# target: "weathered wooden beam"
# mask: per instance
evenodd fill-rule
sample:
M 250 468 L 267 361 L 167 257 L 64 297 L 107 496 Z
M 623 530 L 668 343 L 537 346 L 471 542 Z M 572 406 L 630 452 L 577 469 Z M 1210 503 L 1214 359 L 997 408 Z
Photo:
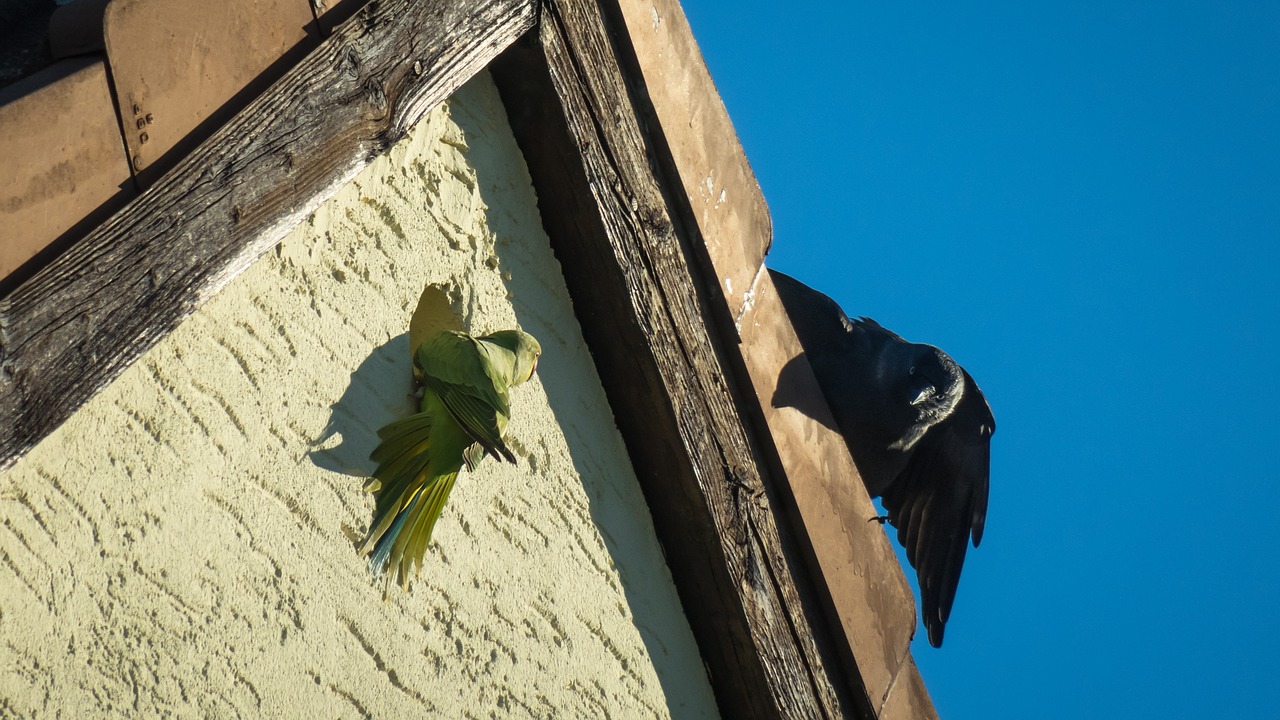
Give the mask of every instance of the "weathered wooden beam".
M 785 522 L 774 497 L 727 371 L 726 356 L 738 350 L 722 346 L 708 293 L 719 292 L 715 278 L 706 278 L 696 259 L 681 184 L 665 174 L 654 152 L 654 132 L 634 105 L 634 81 L 620 65 L 616 39 L 594 0 L 549 0 L 543 3 L 538 37 L 514 45 L 491 67 L 538 192 L 543 220 L 564 270 L 579 318 L 647 498 L 676 584 L 707 664 L 723 715 L 736 718 L 828 718 L 866 715 L 865 701 L 814 639 L 828 634 L 825 618 L 806 585 L 803 557 L 778 527 Z
M 707 255 L 718 260 L 713 276 L 735 321 L 750 302 L 751 290 L 772 241 L 772 220 L 764 196 L 678 0 L 603 0 L 602 6 L 622 33 L 618 33 L 624 61 L 634 62 L 634 75 L 643 82 L 636 104 L 649 107 L 653 114 L 646 120 L 661 134 L 660 154 L 670 158 L 667 176 L 683 188 L 692 226 L 697 227 Z
M 788 511 L 788 526 L 781 536 L 800 545 L 809 566 L 810 585 L 827 614 L 829 632 L 816 638 L 826 657 L 838 656 L 863 713 L 883 719 L 936 717 L 913 663 L 908 650 L 916 619 L 911 590 L 882 527 L 861 520 L 876 514 L 842 438 L 813 417 L 772 404 L 781 368 L 801 352 L 797 338 L 762 265 L 773 234 L 766 203 L 709 73 L 678 0 L 601 0 L 600 4 L 612 26 L 623 69 L 631 85 L 633 101 L 653 142 L 653 150 L 682 218 L 709 289 L 714 282 L 719 289 L 708 293 L 716 321 L 710 324 L 728 351 L 724 356 L 740 408 L 759 441 L 758 450 L 774 471 L 766 474 L 766 486 L 779 491 L 770 498 Z M 805 388 L 816 405 L 826 407 L 815 380 Z M 915 693 L 906 702 L 896 696 Z
M 7 467 L 292 228 L 439 103 L 537 22 L 534 0 L 386 0 L 366 6 L 269 89 L 143 194 L 0 302 L 0 470 Z

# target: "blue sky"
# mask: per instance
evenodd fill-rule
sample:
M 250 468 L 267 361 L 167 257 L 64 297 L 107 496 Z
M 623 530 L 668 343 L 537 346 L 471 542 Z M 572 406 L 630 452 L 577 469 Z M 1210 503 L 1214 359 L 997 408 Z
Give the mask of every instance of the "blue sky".
M 912 648 L 942 718 L 1271 717 L 1280 643 L 1280 469 L 1280 369 L 1276 364 L 1280 267 L 1280 3 L 783 3 L 683 0 L 686 12 L 771 208 L 776 233 L 769 263 L 832 295 L 850 314 L 869 315 L 908 338 L 944 347 L 978 379 L 996 415 L 990 509 L 983 547 L 970 551 L 943 649 L 931 649 L 920 633 Z

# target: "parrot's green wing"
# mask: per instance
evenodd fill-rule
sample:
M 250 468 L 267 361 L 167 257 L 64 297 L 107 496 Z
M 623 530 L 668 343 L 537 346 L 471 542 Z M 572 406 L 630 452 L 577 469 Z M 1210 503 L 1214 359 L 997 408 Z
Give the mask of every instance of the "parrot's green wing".
M 515 457 L 500 435 L 510 413 L 508 393 L 510 354 L 488 343 L 458 332 L 444 331 L 423 344 L 415 356 L 415 361 L 422 373 L 426 387 L 435 392 L 451 416 L 485 451 L 514 463 Z

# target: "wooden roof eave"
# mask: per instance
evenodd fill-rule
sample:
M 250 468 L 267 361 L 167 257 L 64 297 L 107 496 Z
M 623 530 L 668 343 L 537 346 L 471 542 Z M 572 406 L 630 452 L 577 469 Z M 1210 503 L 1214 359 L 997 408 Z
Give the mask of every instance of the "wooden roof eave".
M 691 199 L 693 179 L 681 166 L 689 138 L 666 132 L 661 87 L 650 93 L 626 24 L 637 9 L 627 0 L 386 0 L 366 6 L 262 95 L 136 199 L 0 301 L 0 469 L 7 467 L 289 231 L 430 110 L 490 63 L 539 196 L 543 220 L 562 264 L 577 312 L 651 509 L 671 569 L 725 718 L 931 717 L 933 712 L 907 649 L 914 613 L 903 578 L 878 526 L 837 528 L 843 547 L 833 556 L 816 545 L 840 520 L 816 516 L 811 505 L 835 497 L 830 486 L 808 494 L 785 482 L 799 452 L 774 434 L 788 431 L 759 401 L 768 378 L 751 356 L 754 347 L 793 352 L 796 340 L 784 316 L 750 316 L 752 293 L 768 294 L 767 274 L 758 273 L 770 232 L 762 199 L 718 232 Z M 847 451 L 827 434 L 823 451 L 828 474 L 850 470 Z M 840 553 L 853 553 L 865 577 L 836 578 L 832 569 L 852 567 Z M 747 264 L 726 268 L 725 253 L 749 256 Z M 764 235 L 737 248 L 741 227 Z M 652 11 L 670 12 L 673 0 L 659 0 Z M 721 275 L 735 279 L 736 289 L 720 284 Z M 736 182 L 753 184 L 748 168 Z
M 816 419 L 771 407 L 770 398 L 781 366 L 799 353 L 799 343 L 762 267 L 772 233 L 767 209 L 676 0 L 553 0 L 543 3 L 538 30 L 501 55 L 491 68 L 537 189 L 542 215 L 647 500 L 725 717 L 937 718 L 908 648 L 916 625 L 912 594 L 882 527 L 858 519 L 875 515 L 842 439 Z

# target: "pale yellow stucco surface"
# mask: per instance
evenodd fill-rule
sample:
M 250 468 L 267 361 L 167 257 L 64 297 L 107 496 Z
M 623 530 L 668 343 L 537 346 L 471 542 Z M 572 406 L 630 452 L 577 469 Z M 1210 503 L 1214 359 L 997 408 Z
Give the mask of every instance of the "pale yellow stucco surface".
M 652 524 L 538 217 L 533 190 L 491 83 L 486 74 L 472 82 L 213 299 L 0 479 L 0 716 L 80 718 L 109 716 L 551 718 L 705 717 L 716 714 L 706 675 L 652 529 Z M 428 283 L 450 289 L 456 309 L 474 333 L 519 326 L 539 337 L 545 352 L 534 380 L 515 389 L 509 436 L 519 465 L 492 462 L 459 480 L 437 529 L 425 571 L 407 594 L 393 586 L 387 599 L 355 548 L 371 520 L 372 499 L 361 490 L 378 426 L 412 409 L 407 322 Z

